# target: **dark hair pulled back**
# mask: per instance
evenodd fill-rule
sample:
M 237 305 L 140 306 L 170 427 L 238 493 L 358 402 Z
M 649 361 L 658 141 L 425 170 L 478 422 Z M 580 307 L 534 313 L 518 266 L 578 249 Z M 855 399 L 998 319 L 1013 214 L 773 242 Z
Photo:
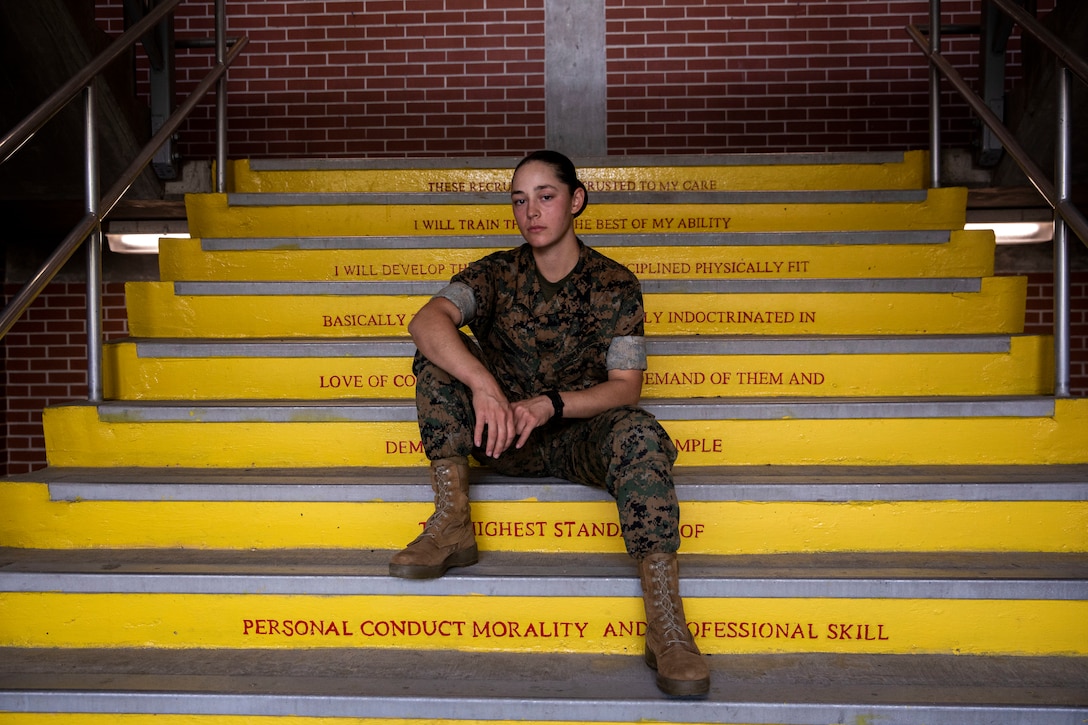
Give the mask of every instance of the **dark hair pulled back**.
M 585 185 L 578 177 L 574 163 L 566 156 L 559 152 L 551 150 L 539 150 L 528 155 L 517 164 L 515 172 L 528 162 L 537 161 L 545 163 L 552 167 L 559 181 L 565 185 L 573 196 L 574 192 L 579 188 L 584 192 L 584 200 L 578 211 L 572 215 L 577 218 L 588 206 L 588 191 Z

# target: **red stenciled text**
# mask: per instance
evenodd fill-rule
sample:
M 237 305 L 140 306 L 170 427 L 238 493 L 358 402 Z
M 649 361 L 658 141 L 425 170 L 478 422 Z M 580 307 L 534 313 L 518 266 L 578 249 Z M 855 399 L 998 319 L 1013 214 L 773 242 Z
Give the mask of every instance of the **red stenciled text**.
M 347 621 L 341 620 L 284 619 L 243 619 L 243 635 L 276 635 L 288 637 L 302 636 L 321 637 L 342 637 L 354 635 Z

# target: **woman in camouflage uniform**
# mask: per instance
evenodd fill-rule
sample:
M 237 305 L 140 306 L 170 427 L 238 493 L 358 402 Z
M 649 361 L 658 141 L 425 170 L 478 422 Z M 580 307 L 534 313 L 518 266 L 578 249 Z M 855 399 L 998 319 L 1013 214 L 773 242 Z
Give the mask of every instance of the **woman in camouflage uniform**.
M 658 421 L 638 406 L 646 357 L 643 333 L 644 310 L 639 282 L 629 270 L 583 244 L 575 235 L 573 219 L 585 209 L 588 194 L 569 159 L 557 152 L 541 151 L 524 158 L 515 170 L 510 191 L 515 219 L 526 243 L 514 250 L 496 252 L 468 266 L 420 310 L 408 327 L 418 349 L 414 365 L 419 423 L 435 495 L 435 510 L 420 536 L 390 560 L 390 574 L 408 578 L 438 578 L 450 567 L 472 565 L 479 559 L 468 504 L 468 455 L 504 474 L 524 476 L 553 476 L 604 488 L 616 499 L 625 547 L 638 562 L 647 616 L 646 662 L 658 671 L 657 684 L 670 695 L 701 695 L 709 689 L 709 671 L 687 628 L 678 589 L 679 509 L 670 473 L 677 451 Z M 465 325 L 473 331 L 475 342 L 458 330 Z

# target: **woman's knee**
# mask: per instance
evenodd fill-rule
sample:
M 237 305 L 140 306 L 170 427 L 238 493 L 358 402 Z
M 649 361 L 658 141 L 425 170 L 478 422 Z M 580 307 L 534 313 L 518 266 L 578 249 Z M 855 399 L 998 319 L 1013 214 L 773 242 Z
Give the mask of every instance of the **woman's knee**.
M 641 408 L 632 405 L 615 409 L 615 421 L 612 428 L 614 444 L 628 455 L 662 455 L 670 465 L 676 461 L 677 451 L 668 433 L 653 415 Z

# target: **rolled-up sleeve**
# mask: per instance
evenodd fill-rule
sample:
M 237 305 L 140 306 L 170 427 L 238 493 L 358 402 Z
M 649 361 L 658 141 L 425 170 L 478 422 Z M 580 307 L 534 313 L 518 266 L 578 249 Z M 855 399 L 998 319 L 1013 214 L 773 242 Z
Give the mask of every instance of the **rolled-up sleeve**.
M 477 304 L 475 294 L 470 286 L 462 282 L 452 282 L 435 294 L 435 297 L 441 297 L 449 300 L 457 307 L 461 314 L 461 326 L 468 325 L 477 315 Z
M 621 336 L 612 338 L 606 357 L 606 366 L 608 370 L 646 370 L 648 366 L 645 340 L 643 336 L 629 335 L 631 336 Z

